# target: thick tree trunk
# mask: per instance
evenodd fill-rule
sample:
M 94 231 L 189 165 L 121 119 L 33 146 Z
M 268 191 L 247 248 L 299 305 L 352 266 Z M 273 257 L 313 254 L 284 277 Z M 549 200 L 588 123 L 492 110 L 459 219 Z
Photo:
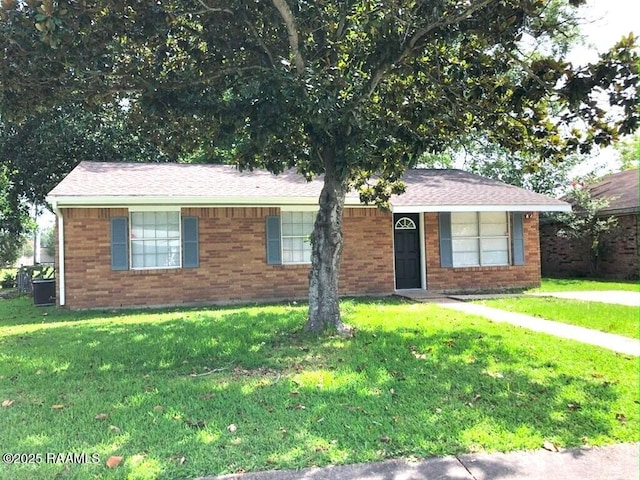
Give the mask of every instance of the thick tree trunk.
M 343 247 L 342 226 L 343 209 L 347 190 L 346 181 L 339 179 L 333 170 L 331 160 L 326 162 L 327 166 L 324 181 L 324 185 L 319 200 L 319 211 L 315 221 L 312 237 L 312 263 L 309 275 L 309 317 L 304 330 L 318 333 L 334 328 L 340 334 L 347 335 L 351 334 L 351 328 L 342 323 L 340 316 L 338 286 L 341 256 Z

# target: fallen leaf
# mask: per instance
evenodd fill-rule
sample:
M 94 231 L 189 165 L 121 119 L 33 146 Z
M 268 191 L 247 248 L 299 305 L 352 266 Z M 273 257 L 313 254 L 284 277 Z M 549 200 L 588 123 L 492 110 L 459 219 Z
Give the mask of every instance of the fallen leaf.
M 379 438 L 380 442 L 384 443 L 388 443 L 390 442 L 390 438 L 388 436 L 384 435 Z
M 292 407 L 291 408 L 291 409 L 296 410 L 302 410 L 306 409 L 306 406 L 302 405 L 303 404 L 299 404 Z
M 153 407 L 153 410 L 158 413 L 163 411 L 163 407 L 161 405 L 157 405 Z
M 108 418 L 108 414 L 104 413 L 100 413 L 95 416 L 94 419 L 102 421 L 107 419 Z
M 38 370 L 34 373 L 37 375 L 41 375 L 43 372 L 42 370 Z
M 227 430 L 232 433 L 236 431 L 237 430 L 237 426 L 233 423 L 227 426 Z
M 119 466 L 122 462 L 123 458 L 120 456 L 110 456 L 106 461 L 106 466 L 109 468 L 115 468 Z
M 64 405 L 62 404 L 56 404 L 51 406 L 52 409 L 59 410 L 64 408 Z
M 112 425 L 110 425 L 109 428 L 109 430 L 115 433 L 121 433 L 121 429 L 119 427 Z
M 4 400 L 2 403 L 2 407 L 7 408 L 12 406 L 14 402 L 14 400 Z
M 617 413 L 615 417 L 619 422 L 625 424 L 627 420 L 626 416 L 622 413 Z
M 202 421 L 193 422 L 188 420 L 185 420 L 185 425 L 186 423 L 189 427 L 197 429 L 201 429 L 206 427 L 206 422 Z
M 582 407 L 581 406 L 580 404 L 576 402 L 577 403 L 568 403 L 567 406 L 570 410 L 578 410 Z
M 549 441 L 545 440 L 543 444 L 543 448 L 549 451 L 554 452 L 559 452 L 559 448 L 556 445 Z

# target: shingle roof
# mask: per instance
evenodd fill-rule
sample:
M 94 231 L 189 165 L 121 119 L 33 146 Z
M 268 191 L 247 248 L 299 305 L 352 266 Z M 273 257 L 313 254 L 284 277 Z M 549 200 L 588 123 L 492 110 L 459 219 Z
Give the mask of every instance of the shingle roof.
M 276 176 L 266 171 L 240 172 L 233 166 L 196 164 L 82 162 L 49 193 L 48 200 L 60 206 L 90 204 L 158 203 L 230 205 L 237 204 L 316 204 L 322 187 L 321 178 L 308 182 L 292 170 Z M 418 169 L 408 171 L 404 177 L 407 188 L 404 194 L 392 197 L 391 202 L 393 209 L 424 209 L 428 211 L 442 210 L 443 206 L 464 209 L 496 206 L 532 210 L 565 210 L 569 206 L 564 202 L 460 170 Z M 357 192 L 350 192 L 347 198 L 347 204 L 360 204 Z
M 639 170 L 633 169 L 612 174 L 604 177 L 597 183 L 589 188 L 592 197 L 598 199 L 607 199 L 609 202 L 609 206 L 602 210 L 602 213 L 618 213 L 640 211 L 639 192 Z

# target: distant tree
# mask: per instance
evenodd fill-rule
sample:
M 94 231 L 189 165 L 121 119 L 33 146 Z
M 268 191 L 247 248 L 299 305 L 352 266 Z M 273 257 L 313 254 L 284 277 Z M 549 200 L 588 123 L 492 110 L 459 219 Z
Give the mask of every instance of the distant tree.
M 106 105 L 90 109 L 78 104 L 70 104 L 31 116 L 27 121 L 20 123 L 6 121 L 0 123 L 0 163 L 5 166 L 12 196 L 31 203 L 44 206 L 46 194 L 82 160 L 98 161 L 122 161 L 126 162 L 175 160 L 175 152 L 168 153 L 154 144 L 154 138 L 129 123 L 127 109 L 121 105 Z M 161 134 L 159 128 L 155 135 Z
M 578 246 L 589 260 L 590 273 L 593 277 L 598 275 L 601 259 L 607 248 L 607 237 L 614 233 L 618 225 L 617 217 L 604 215 L 600 212 L 610 204 L 608 199 L 594 199 L 588 189 L 580 185 L 576 185 L 565 198 L 574 206 L 571 212 L 561 213 L 550 215 L 562 225 L 556 234 L 560 237 L 575 240 Z
M 573 153 L 560 160 L 553 158 L 549 159 L 541 158 L 532 153 L 522 152 L 511 152 L 495 144 L 490 143 L 485 139 L 469 139 L 458 155 L 463 159 L 465 170 L 539 193 L 555 196 L 568 189 L 571 183 L 571 171 L 574 167 L 587 159 L 586 155 Z
M 624 137 L 618 142 L 614 143 L 614 147 L 620 155 L 621 166 L 621 170 L 637 169 L 640 165 L 640 134 L 637 130 L 633 135 L 628 135 Z
M 47 253 L 52 256 L 56 255 L 55 254 L 55 228 L 52 226 L 48 227 L 41 232 L 40 237 L 41 248 L 44 248 Z
M 7 175 L 7 168 L 0 165 L 0 267 L 11 266 L 15 263 L 19 255 L 25 240 L 23 233 L 28 230 L 31 225 L 29 221 L 28 213 L 25 205 L 12 196 Z

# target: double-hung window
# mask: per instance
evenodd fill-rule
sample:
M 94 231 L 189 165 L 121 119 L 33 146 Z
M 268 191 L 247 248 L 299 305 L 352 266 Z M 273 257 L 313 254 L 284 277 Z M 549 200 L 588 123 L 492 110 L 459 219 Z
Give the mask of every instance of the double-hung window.
M 163 268 L 179 268 L 181 264 L 181 250 L 180 211 L 146 211 L 144 212 L 131 212 L 130 216 L 131 234 L 131 268 L 136 269 Z
M 272 265 L 295 264 L 307 264 L 311 262 L 312 248 L 311 237 L 317 212 L 313 211 L 281 211 L 279 216 L 266 216 L 266 263 Z
M 451 237 L 453 267 L 490 266 L 509 265 L 510 259 L 509 224 L 507 212 L 452 212 L 451 217 Z
M 283 211 L 281 214 L 282 250 L 282 263 L 286 264 L 307 263 L 311 263 L 311 247 L 310 236 L 313 230 L 316 213 L 311 211 L 294 212 L 292 211 Z
M 197 268 L 199 264 L 199 250 L 198 217 L 192 216 L 181 216 L 180 211 L 176 210 L 153 211 L 149 210 L 132 210 L 128 216 L 112 217 L 110 221 L 111 261 L 111 270 L 130 270 L 185 268 Z

